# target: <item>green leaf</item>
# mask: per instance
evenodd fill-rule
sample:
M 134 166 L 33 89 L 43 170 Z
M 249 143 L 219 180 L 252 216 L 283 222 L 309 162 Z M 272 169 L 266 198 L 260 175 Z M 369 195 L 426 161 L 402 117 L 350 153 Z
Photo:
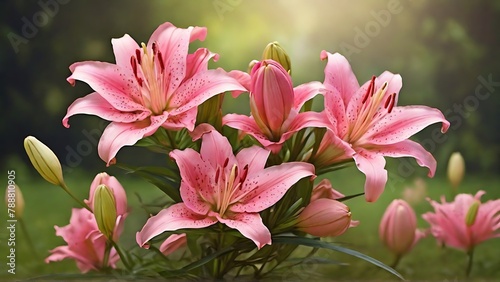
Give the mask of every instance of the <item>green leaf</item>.
M 187 265 L 180 269 L 171 271 L 166 271 L 160 272 L 160 275 L 167 277 L 173 277 L 183 275 L 189 271 L 190 271 L 204 265 L 209 262 L 225 254 L 238 250 L 247 248 L 255 243 L 252 242 L 247 242 L 237 245 L 232 245 L 222 249 L 209 255 L 205 256 L 199 260 Z
M 180 191 L 179 193 L 180 180 L 180 176 L 177 168 L 163 167 L 154 167 L 150 166 L 138 167 L 128 165 L 121 163 L 117 163 L 116 166 L 125 170 L 130 173 L 137 175 L 156 186 L 171 198 L 174 202 L 181 202 Z
M 401 279 L 404 280 L 403 276 L 397 272 L 397 271 L 381 262 L 371 257 L 364 254 L 351 249 L 346 248 L 326 242 L 321 241 L 317 239 L 303 237 L 291 236 L 273 236 L 272 241 L 273 243 L 282 244 L 302 245 L 317 248 L 321 248 L 328 249 L 340 252 L 362 259 L 379 267 L 387 271 Z

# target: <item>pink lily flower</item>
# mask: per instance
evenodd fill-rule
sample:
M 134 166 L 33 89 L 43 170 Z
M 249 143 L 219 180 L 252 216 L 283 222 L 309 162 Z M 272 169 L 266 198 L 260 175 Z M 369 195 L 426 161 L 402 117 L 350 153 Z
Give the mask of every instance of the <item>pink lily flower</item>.
M 97 270 L 108 267 L 116 268 L 116 264 L 119 259 L 119 256 L 114 248 L 111 249 L 110 255 L 108 261 L 108 265 L 103 265 L 104 261 L 104 257 L 107 239 L 99 230 L 94 216 L 91 212 L 84 208 L 79 209 L 73 208 L 69 225 L 62 227 L 55 226 L 57 236 L 61 236 L 67 244 L 66 246 L 60 246 L 50 251 L 51 255 L 45 259 L 46 264 L 52 261 L 59 261 L 65 259 L 72 259 L 76 261 L 77 266 L 83 274 L 91 270 Z
M 429 212 L 422 215 L 423 219 L 427 221 L 431 226 L 431 233 L 437 240 L 441 244 L 468 252 L 472 251 L 475 246 L 485 241 L 496 237 L 500 237 L 500 199 L 488 201 L 482 204 L 480 200 L 481 196 L 485 194 L 485 191 L 478 191 L 475 196 L 468 194 L 458 194 L 455 198 L 453 202 L 447 202 L 443 196 L 440 203 L 429 199 L 430 204 L 434 207 L 434 212 Z
M 172 151 L 170 155 L 177 163 L 182 178 L 180 192 L 183 202 L 175 204 L 161 211 L 156 215 L 150 218 L 136 237 L 137 242 L 142 248 L 152 238 L 164 232 L 188 228 L 204 228 L 219 222 L 239 231 L 243 236 L 250 239 L 260 248 L 267 244 L 271 244 L 271 233 L 264 224 L 259 213 L 273 205 L 280 200 L 289 188 L 299 180 L 305 177 L 314 175 L 314 168 L 311 164 L 299 162 L 292 162 L 266 168 L 264 168 L 270 151 L 255 146 L 243 149 L 235 156 L 229 141 L 215 130 L 203 135 L 200 153 L 190 149 Z
M 393 74 L 387 71 L 378 76 L 373 78 L 360 87 L 348 61 L 341 54 L 331 54 L 322 50 L 321 59 L 329 59 L 325 69 L 325 108 L 324 113 L 329 124 L 329 129 L 319 148 L 315 165 L 325 166 L 354 158 L 357 168 L 366 175 L 365 189 L 365 197 L 368 202 L 376 201 L 384 189 L 387 179 L 384 156 L 395 157 L 414 157 L 419 165 L 429 169 L 428 177 L 433 177 L 436 167 L 436 159 L 419 144 L 407 139 L 430 124 L 442 122 L 441 132 L 446 132 L 450 124 L 439 110 L 424 106 L 397 106 L 398 94 L 402 84 L 402 76 Z
M 83 201 L 92 209 L 94 209 L 94 198 L 96 189 L 100 185 L 106 185 L 112 192 L 115 199 L 116 209 L 116 214 L 117 216 L 116 221 L 115 230 L 113 233 L 115 242 L 119 238 L 115 235 L 121 234 L 124 226 L 124 221 L 128 214 L 128 207 L 126 193 L 123 187 L 119 181 L 115 177 L 111 176 L 104 172 L 103 172 L 96 175 L 90 186 L 89 199 Z
M 190 132 L 194 128 L 198 106 L 211 97 L 226 91 L 245 89 L 222 69 L 208 70 L 208 61 L 213 57 L 215 62 L 219 56 L 202 47 L 194 53 L 188 54 L 189 43 L 195 40 L 204 40 L 207 32 L 203 27 L 178 28 L 170 23 L 164 23 L 157 28 L 147 43 L 140 46 L 127 34 L 120 38 L 111 40 L 117 64 L 93 61 L 79 62 L 69 66 L 73 74 L 66 79 L 74 86 L 76 80 L 86 82 L 95 92 L 74 101 L 69 107 L 66 115 L 63 119 L 63 126 L 69 127 L 68 118 L 76 114 L 87 114 L 96 115 L 111 122 L 104 131 L 99 142 L 98 149 L 99 156 L 109 165 L 121 147 L 134 144 L 143 137 L 151 136 L 160 126 L 173 131 L 187 128 Z
M 244 85 L 249 85 L 250 98 L 251 116 L 235 114 L 229 114 L 223 117 L 223 124 L 233 128 L 238 129 L 252 136 L 266 148 L 276 154 L 281 148 L 283 143 L 287 140 L 296 132 L 307 127 L 325 127 L 321 114 L 314 112 L 299 112 L 304 103 L 311 99 L 319 93 L 322 86 L 320 82 L 310 82 L 293 88 L 292 80 L 289 74 L 278 62 L 271 60 L 265 60 L 256 63 L 252 68 L 250 76 L 242 72 L 232 72 L 231 75 L 235 77 Z

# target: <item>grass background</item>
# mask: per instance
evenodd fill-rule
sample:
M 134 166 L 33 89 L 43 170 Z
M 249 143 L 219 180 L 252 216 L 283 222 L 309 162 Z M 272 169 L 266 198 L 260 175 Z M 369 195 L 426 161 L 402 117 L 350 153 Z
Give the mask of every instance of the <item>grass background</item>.
M 16 276 L 8 274 L 5 262 L 7 253 L 6 240 L 8 235 L 4 226 L 0 233 L 2 262 L 0 279 L 21 279 L 39 277 L 52 279 L 56 276 L 45 276 L 58 273 L 78 273 L 75 263 L 70 260 L 46 264 L 42 260 L 49 255 L 49 250 L 63 244 L 63 240 L 55 235 L 54 225 L 63 226 L 69 224 L 71 207 L 77 207 L 73 200 L 60 188 L 43 181 L 41 177 L 32 173 L 33 169 L 17 164 L 16 181 L 23 191 L 26 204 L 24 220 L 35 247 L 35 251 L 29 248 L 24 232 L 18 224 L 16 231 Z M 328 239 L 361 252 L 388 264 L 392 263 L 393 257 L 384 247 L 378 238 L 378 225 L 387 205 L 395 198 L 400 198 L 404 187 L 412 185 L 415 178 L 409 178 L 403 183 L 388 183 L 386 190 L 377 203 L 366 203 L 361 196 L 347 201 L 353 215 L 353 219 L 362 221 L 358 227 L 349 229 L 344 235 Z M 465 253 L 457 250 L 438 247 L 434 238 L 428 237 L 421 240 L 410 253 L 401 260 L 397 269 L 407 280 L 425 280 L 448 281 L 463 280 L 467 259 Z M 318 265 L 310 263 L 297 265 L 272 278 L 280 280 L 294 280 L 323 279 L 328 281 L 335 280 L 398 280 L 394 276 L 362 260 L 334 252 L 320 250 L 318 256 L 344 262 L 349 265 Z M 110 174 L 117 176 L 126 189 L 131 209 L 120 243 L 124 248 L 133 248 L 135 244 L 135 232 L 140 230 L 148 215 L 140 208 L 136 193 L 147 202 L 163 196 L 160 190 L 139 178 L 111 169 Z M 494 239 L 477 246 L 471 278 L 478 281 L 500 279 L 500 239 Z M 479 190 L 484 190 L 488 193 L 483 196 L 483 201 L 500 198 L 500 178 L 491 176 L 471 175 L 466 177 L 459 188 L 460 192 L 474 193 Z M 332 185 L 346 194 L 354 194 L 363 189 L 364 176 L 353 167 L 325 175 L 332 180 Z M 87 198 L 89 186 L 94 174 L 80 171 L 72 171 L 65 179 L 69 187 L 82 199 Z M 442 194 L 450 201 L 452 193 L 450 186 L 442 173 L 431 179 L 425 178 L 429 198 L 437 200 Z M 418 226 L 427 229 L 428 225 L 419 215 L 431 210 L 429 203 L 424 200 L 414 206 L 418 219 Z M 7 220 L 6 208 L 1 208 L 0 217 Z

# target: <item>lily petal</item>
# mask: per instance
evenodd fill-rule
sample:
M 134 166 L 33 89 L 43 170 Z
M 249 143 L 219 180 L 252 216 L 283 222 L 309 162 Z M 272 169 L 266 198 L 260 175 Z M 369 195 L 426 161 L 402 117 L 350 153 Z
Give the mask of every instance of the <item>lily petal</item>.
M 264 146 L 271 144 L 272 142 L 268 140 L 266 136 L 262 132 L 253 118 L 248 116 L 237 114 L 228 114 L 223 117 L 223 122 L 222 120 L 223 125 L 226 125 L 232 128 L 240 130 L 247 134 L 251 135 L 255 138 Z
M 347 105 L 351 99 L 352 95 L 359 89 L 359 84 L 355 75 L 354 74 L 350 65 L 346 58 L 338 53 L 332 54 L 323 50 L 320 56 L 322 60 L 329 59 L 325 68 L 325 79 L 324 83 L 328 89 L 335 88 L 340 94 L 345 105 Z
M 123 37 L 119 38 L 114 38 L 111 40 L 115 57 L 116 65 L 117 65 L 123 68 L 131 69 L 131 56 L 135 55 L 136 50 L 141 48 L 134 39 L 127 34 L 126 33 Z
M 215 192 L 214 190 L 216 186 L 214 185 L 216 171 L 209 161 L 201 158 L 199 153 L 192 149 L 188 148 L 182 151 L 176 149 L 170 153 L 170 157 L 174 159 L 179 169 L 182 180 L 180 188 L 181 197 L 186 205 L 189 209 L 200 214 L 206 214 L 210 208 L 206 201 L 210 202 Z
M 247 177 L 252 175 L 255 173 L 264 169 L 266 163 L 269 155 L 270 151 L 264 149 L 256 146 L 246 148 L 242 149 L 236 156 L 237 161 L 240 166 L 248 165 Z
M 97 92 L 112 105 L 116 109 L 121 111 L 130 112 L 145 109 L 139 102 L 141 98 L 141 94 L 138 91 L 138 87 L 134 84 L 136 83 L 131 72 L 129 77 L 122 72 L 119 66 L 110 63 L 91 61 L 73 63 L 70 67 L 72 75 L 67 78 L 68 82 L 73 85 L 75 84 L 75 80 L 79 80 L 88 84 L 91 88 Z
M 244 92 L 245 88 L 241 85 L 233 78 L 228 75 L 223 69 L 219 68 L 218 69 L 201 72 L 196 73 L 194 76 L 183 83 L 176 92 L 171 101 L 172 105 L 183 105 L 172 111 L 170 115 L 174 115 L 196 107 L 210 98 L 218 94 L 228 91 L 240 90 Z
M 323 86 L 320 82 L 314 81 L 313 82 L 305 83 L 298 86 L 294 88 L 294 103 L 293 108 L 298 111 L 300 110 L 304 103 L 310 100 L 320 93 L 324 87 Z
M 200 48 L 193 54 L 188 54 L 187 57 L 187 64 L 186 62 L 187 67 L 186 74 L 185 78 L 190 78 L 198 72 L 204 71 L 208 70 L 208 65 L 209 61 L 213 58 L 215 63 L 218 60 L 219 56 L 218 54 L 210 52 L 207 48 Z
M 393 144 L 407 139 L 416 133 L 420 131 L 429 125 L 434 123 L 441 122 L 442 124 L 441 132 L 446 132 L 450 125 L 450 124 L 439 110 L 424 106 L 406 106 L 402 107 L 395 107 L 392 112 L 386 115 L 377 123 L 367 131 L 364 137 L 369 143 L 381 145 L 384 144 Z
M 217 222 L 215 219 L 197 214 L 188 209 L 183 203 L 177 203 L 161 211 L 156 215 L 149 218 L 141 231 L 136 234 L 136 240 L 139 246 L 144 247 L 149 240 L 162 233 L 168 231 L 174 231 L 179 229 L 198 228 L 202 228 L 207 227 Z
M 167 22 L 159 26 L 152 34 L 148 43 L 148 48 L 151 49 L 153 43 L 158 44 L 159 51 L 162 53 L 165 68 L 165 72 L 171 75 L 170 82 L 167 89 L 167 93 L 174 93 L 186 76 L 186 60 L 189 47 L 189 43 L 197 39 L 204 40 L 207 33 L 207 29 L 203 27 L 189 27 L 185 29 L 176 27 L 172 24 Z
M 340 93 L 335 89 L 330 89 L 325 91 L 325 108 L 324 112 L 331 124 L 330 128 L 331 128 L 333 132 L 339 136 L 344 137 L 348 129 L 348 124 L 346 114 L 346 106 L 343 101 Z
M 126 123 L 135 122 L 146 118 L 152 114 L 148 109 L 144 108 L 140 111 L 128 112 L 123 112 L 115 109 L 109 102 L 96 92 L 94 92 L 76 100 L 68 107 L 67 113 L 63 119 L 63 125 L 69 129 L 69 125 L 68 121 L 70 117 L 76 114 L 86 114 L 99 116 L 105 120 Z
M 232 211 L 239 212 L 259 212 L 271 206 L 280 200 L 290 187 L 302 178 L 314 175 L 314 166 L 308 163 L 298 162 L 290 162 L 275 166 L 270 167 L 263 170 L 259 174 L 255 174 L 244 182 L 242 188 L 235 197 L 240 199 L 238 203 L 234 204 L 231 208 Z
M 414 141 L 410 140 L 405 140 L 394 144 L 384 145 L 378 147 L 373 151 L 382 155 L 396 158 L 403 157 L 413 157 L 421 167 L 427 167 L 429 170 L 428 176 L 433 177 L 436 169 L 437 163 L 435 159 L 432 154 L 425 150 L 422 145 Z
M 165 114 L 160 116 L 151 116 L 150 120 L 146 120 L 133 123 L 124 123 L 112 122 L 107 126 L 102 135 L 98 145 L 98 152 L 100 157 L 109 165 L 111 161 L 122 147 L 133 145 L 139 140 L 154 133 L 165 121 L 169 116 Z
M 235 215 L 230 219 L 224 218 L 217 216 L 218 220 L 229 227 L 238 230 L 242 235 L 251 240 L 256 244 L 258 249 L 262 248 L 265 245 L 271 245 L 271 235 L 268 229 L 263 223 L 261 216 L 257 213 L 240 213 Z
M 359 170 L 365 174 L 366 178 L 365 184 L 364 188 L 366 201 L 373 202 L 377 200 L 382 193 L 385 187 L 387 180 L 387 172 L 384 168 L 386 163 L 384 157 L 365 150 L 361 148 L 354 156 L 355 161 L 357 166 Z
M 200 152 L 201 156 L 208 162 L 211 164 L 215 171 L 218 167 L 223 167 L 223 166 L 228 158 L 228 163 L 226 164 L 225 171 L 226 173 L 230 171 L 233 165 L 237 163 L 236 159 L 234 156 L 232 148 L 227 138 L 216 131 L 211 132 L 207 133 L 202 136 L 202 144 Z

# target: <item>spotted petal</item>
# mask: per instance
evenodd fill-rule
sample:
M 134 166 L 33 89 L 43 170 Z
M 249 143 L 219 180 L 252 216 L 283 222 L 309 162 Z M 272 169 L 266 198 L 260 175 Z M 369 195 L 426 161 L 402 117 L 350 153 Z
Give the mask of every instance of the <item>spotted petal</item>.
M 146 245 L 151 239 L 160 234 L 167 231 L 173 231 L 181 229 L 198 228 L 202 228 L 207 227 L 217 222 L 216 219 L 200 215 L 193 212 L 182 203 L 172 205 L 168 208 L 161 211 L 156 215 L 149 218 L 145 225 L 143 227 L 141 231 L 136 234 L 136 242 L 142 247 Z

